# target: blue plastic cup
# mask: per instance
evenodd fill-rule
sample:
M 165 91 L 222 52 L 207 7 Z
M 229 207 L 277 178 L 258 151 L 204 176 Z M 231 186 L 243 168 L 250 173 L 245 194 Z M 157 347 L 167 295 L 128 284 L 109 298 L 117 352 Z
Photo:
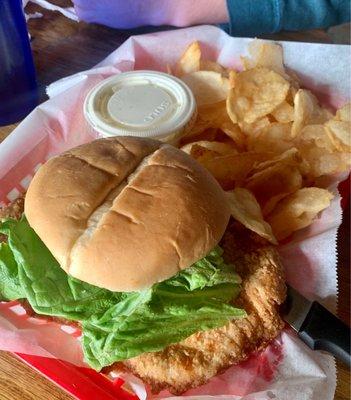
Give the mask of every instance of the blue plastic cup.
M 0 125 L 7 125 L 18 121 L 24 118 L 38 103 L 38 91 L 32 55 L 27 28 L 22 6 L 22 0 L 0 0 Z

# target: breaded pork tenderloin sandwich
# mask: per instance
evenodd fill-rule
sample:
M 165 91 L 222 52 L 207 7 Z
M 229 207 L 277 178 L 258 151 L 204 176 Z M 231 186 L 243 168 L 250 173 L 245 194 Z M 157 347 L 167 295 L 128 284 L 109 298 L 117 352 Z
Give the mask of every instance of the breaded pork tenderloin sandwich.
M 34 313 L 79 324 L 82 332 L 82 345 L 86 362 L 94 369 L 105 372 L 129 370 L 149 384 L 154 393 L 166 388 L 176 395 L 204 383 L 213 376 L 248 357 L 253 352 L 262 348 L 279 333 L 283 325 L 277 310 L 285 296 L 284 277 L 275 249 L 265 241 L 230 218 L 230 212 L 224 192 L 212 176 L 187 154 L 171 146 L 157 141 L 127 137 L 100 139 L 80 146 L 51 159 L 39 169 L 29 186 L 23 208 L 20 199 L 0 212 L 3 241 L 0 247 L 0 299 L 17 300 L 30 306 Z

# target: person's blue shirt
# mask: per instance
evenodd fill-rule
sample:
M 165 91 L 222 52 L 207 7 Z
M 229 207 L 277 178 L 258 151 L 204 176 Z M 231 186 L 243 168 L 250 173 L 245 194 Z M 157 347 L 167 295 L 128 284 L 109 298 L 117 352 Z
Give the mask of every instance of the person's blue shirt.
M 230 18 L 230 24 L 221 25 L 233 36 L 255 36 L 266 33 L 272 33 L 284 30 L 289 31 L 299 31 L 317 28 L 324 28 L 344 23 L 350 21 L 350 16 L 351 4 L 350 0 L 227 0 L 227 4 Z

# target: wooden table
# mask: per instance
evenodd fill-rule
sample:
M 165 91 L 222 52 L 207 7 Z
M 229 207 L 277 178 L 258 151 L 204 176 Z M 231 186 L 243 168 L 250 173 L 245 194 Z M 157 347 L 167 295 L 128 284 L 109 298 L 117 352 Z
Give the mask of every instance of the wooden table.
M 88 25 L 84 23 L 75 23 L 63 17 L 57 13 L 43 11 L 32 6 L 30 10 L 43 12 L 44 18 L 29 20 L 29 29 L 32 36 L 32 44 L 41 92 L 43 100 L 45 96 L 45 86 L 50 83 L 60 78 L 91 67 L 105 57 L 129 37 L 131 32 L 121 31 L 95 25 Z M 72 398 L 46 379 L 18 360 L 11 354 L 0 352 L 0 400 L 57 400 L 68 400 Z M 349 245 L 350 241 L 349 210 L 344 217 L 344 221 L 339 233 L 339 263 L 338 267 L 339 279 L 339 316 L 349 324 L 350 307 L 349 303 L 350 293 L 349 267 L 350 263 Z M 313 31 L 300 33 L 283 33 L 266 36 L 272 39 L 330 43 L 332 39 L 323 31 Z M 347 369 L 338 363 L 338 383 L 335 400 L 348 400 L 350 396 L 350 377 Z M 16 125 L 5 127 L 0 127 L 0 142 L 13 130 Z M 57 0 L 57 4 L 67 4 L 67 0 Z

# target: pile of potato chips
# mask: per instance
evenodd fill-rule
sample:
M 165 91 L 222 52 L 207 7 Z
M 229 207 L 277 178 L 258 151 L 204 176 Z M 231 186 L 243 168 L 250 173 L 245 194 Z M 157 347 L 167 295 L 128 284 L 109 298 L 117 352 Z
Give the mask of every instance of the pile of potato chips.
M 247 227 L 274 243 L 290 236 L 292 232 L 310 225 L 319 212 L 328 207 L 333 195 L 321 185 L 325 177 L 348 170 L 351 164 L 351 102 L 335 113 L 320 106 L 315 96 L 308 90 L 301 88 L 295 75 L 284 68 L 282 47 L 253 40 L 249 49 L 250 58 L 241 57 L 244 68 L 241 72 L 224 68 L 216 62 L 202 59 L 198 41 L 191 44 L 173 69 L 175 75 L 181 78 L 192 90 L 197 101 L 198 113 L 195 125 L 188 135 L 182 138 L 180 145 L 183 150 L 192 156 L 212 173 L 227 192 L 233 216 Z

